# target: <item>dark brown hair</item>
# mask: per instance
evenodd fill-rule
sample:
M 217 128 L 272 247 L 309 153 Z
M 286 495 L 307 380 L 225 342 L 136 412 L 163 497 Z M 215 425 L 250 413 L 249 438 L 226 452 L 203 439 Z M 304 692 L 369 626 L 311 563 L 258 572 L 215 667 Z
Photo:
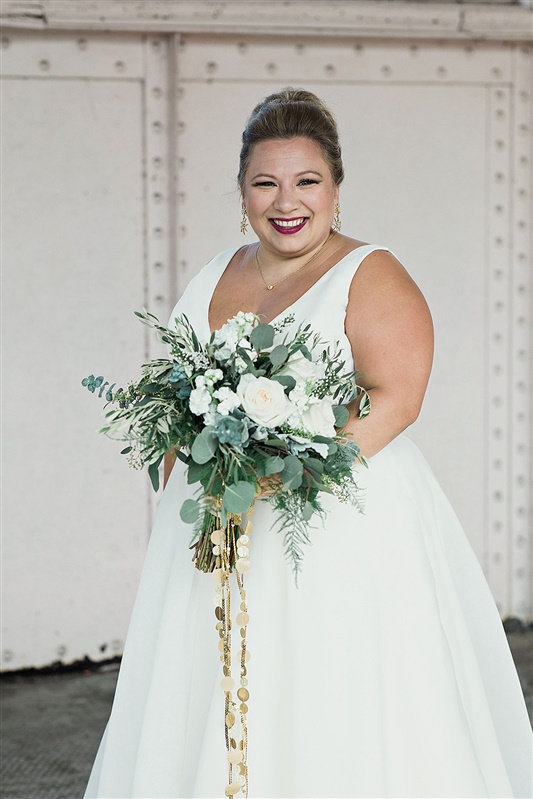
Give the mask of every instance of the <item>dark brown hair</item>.
M 276 139 L 288 139 L 296 137 L 305 137 L 318 144 L 329 167 L 335 185 L 340 185 L 344 176 L 337 126 L 333 116 L 325 104 L 314 94 L 306 90 L 287 87 L 278 92 L 269 95 L 254 108 L 242 136 L 238 182 L 242 190 L 246 172 L 254 145 L 262 141 Z

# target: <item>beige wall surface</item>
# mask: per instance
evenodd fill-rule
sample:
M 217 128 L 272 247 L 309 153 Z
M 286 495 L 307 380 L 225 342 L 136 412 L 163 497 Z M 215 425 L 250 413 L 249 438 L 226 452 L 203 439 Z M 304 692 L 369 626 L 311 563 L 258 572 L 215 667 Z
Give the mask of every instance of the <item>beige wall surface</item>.
M 418 282 L 431 305 L 437 332 L 435 366 L 423 413 L 409 434 L 419 444 L 456 509 L 487 576 L 502 615 L 531 619 L 531 191 L 532 95 L 531 44 L 524 32 L 524 16 L 507 16 L 508 35 L 499 10 L 470 17 L 472 36 L 459 29 L 457 13 L 444 4 L 437 14 L 440 37 L 431 36 L 426 4 L 316 2 L 316 21 L 305 18 L 298 35 L 291 28 L 296 3 L 278 4 L 287 24 L 283 36 L 247 2 L 230 18 L 236 3 L 92 3 L 93 17 L 84 4 L 47 3 L 48 30 L 40 18 L 17 17 L 21 3 L 5 3 L 12 16 L 2 40 L 4 440 L 3 517 L 4 670 L 110 656 L 122 648 L 155 505 L 145 476 L 128 469 L 119 447 L 97 435 L 102 404 L 79 385 L 82 377 L 94 371 L 125 384 L 157 350 L 132 313 L 144 304 L 164 320 L 188 280 L 218 251 L 253 238 L 239 234 L 239 198 L 235 183 L 241 130 L 256 100 L 288 83 L 312 89 L 330 105 L 339 122 L 347 176 L 341 192 L 343 233 L 392 248 Z M 395 6 L 388 36 L 383 7 Z

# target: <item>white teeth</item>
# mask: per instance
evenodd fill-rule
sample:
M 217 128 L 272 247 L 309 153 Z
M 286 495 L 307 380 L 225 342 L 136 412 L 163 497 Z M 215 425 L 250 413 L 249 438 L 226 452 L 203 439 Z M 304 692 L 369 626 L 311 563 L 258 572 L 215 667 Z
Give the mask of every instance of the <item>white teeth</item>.
M 283 220 L 273 219 L 273 222 L 277 225 L 283 227 L 296 227 L 304 222 L 305 218 L 301 218 L 296 220 Z

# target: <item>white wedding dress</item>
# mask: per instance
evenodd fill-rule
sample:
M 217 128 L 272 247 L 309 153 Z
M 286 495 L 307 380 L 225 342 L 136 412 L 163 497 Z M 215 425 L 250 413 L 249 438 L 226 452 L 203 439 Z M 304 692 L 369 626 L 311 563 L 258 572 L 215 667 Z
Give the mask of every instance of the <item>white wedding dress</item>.
M 298 589 L 283 551 L 282 536 L 272 530 L 273 512 L 266 502 L 257 502 L 250 546 L 251 569 L 245 577 L 249 610 L 249 799 L 372 797 L 420 798 L 531 797 L 532 737 L 524 700 L 498 612 L 480 567 L 457 518 L 420 452 L 403 434 L 370 460 L 370 469 L 358 469 L 367 496 L 364 515 L 326 495 L 326 528 L 317 525 L 306 551 Z M 222 678 L 213 601 L 214 580 L 194 568 L 188 546 L 192 529 L 179 520 L 180 505 L 193 491 L 184 478 L 184 465 L 178 460 L 161 499 L 130 626 L 112 711 L 90 778 L 85 799 L 199 797 L 223 797 L 227 779 Z M 385 247 L 364 245 L 347 255 L 288 309 L 299 321 L 308 320 L 326 341 L 340 341 L 349 369 L 354 361 L 343 329 L 348 290 L 355 271 L 368 252 Z M 238 247 L 216 256 L 191 282 L 171 316 L 185 312 L 201 337 L 209 338 L 208 304 L 220 276 Z

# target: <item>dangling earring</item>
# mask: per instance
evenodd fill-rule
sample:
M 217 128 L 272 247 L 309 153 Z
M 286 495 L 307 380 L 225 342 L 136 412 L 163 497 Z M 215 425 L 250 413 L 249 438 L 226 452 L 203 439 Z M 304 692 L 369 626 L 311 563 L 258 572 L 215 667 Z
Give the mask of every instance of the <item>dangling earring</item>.
M 240 229 L 241 233 L 244 235 L 246 234 L 248 226 L 247 223 L 248 221 L 246 208 L 243 202 L 242 205 L 242 215 Z
M 332 224 L 332 230 L 337 233 L 339 233 L 341 229 L 340 211 L 340 207 L 338 203 L 336 203 L 334 211 L 334 216 Z

